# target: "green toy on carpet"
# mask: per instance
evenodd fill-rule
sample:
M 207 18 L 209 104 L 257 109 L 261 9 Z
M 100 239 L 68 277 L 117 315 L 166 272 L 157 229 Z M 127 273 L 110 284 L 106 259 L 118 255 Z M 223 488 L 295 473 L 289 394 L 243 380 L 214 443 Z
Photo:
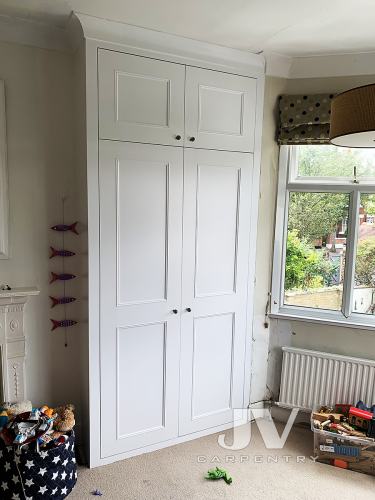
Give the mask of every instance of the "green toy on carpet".
M 225 469 L 217 467 L 216 468 L 208 470 L 207 474 L 206 474 L 205 478 L 211 480 L 215 480 L 224 479 L 224 480 L 227 484 L 231 484 L 232 482 L 232 478 Z

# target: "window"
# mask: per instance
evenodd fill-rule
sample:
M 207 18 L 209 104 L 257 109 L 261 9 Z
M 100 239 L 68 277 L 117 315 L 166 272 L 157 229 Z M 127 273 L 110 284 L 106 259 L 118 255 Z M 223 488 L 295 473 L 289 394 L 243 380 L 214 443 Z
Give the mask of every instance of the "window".
M 368 328 L 375 327 L 375 149 L 355 149 L 324 145 L 301 145 L 297 146 L 281 146 L 278 201 L 276 222 L 271 314 L 275 316 L 328 322 Z

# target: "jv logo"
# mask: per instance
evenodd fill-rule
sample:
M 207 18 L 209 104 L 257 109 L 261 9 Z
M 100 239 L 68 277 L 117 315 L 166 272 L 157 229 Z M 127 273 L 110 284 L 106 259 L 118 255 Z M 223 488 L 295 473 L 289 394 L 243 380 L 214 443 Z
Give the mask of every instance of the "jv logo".
M 298 413 L 299 409 L 292 409 L 291 413 L 281 435 L 280 436 L 269 410 L 267 409 L 251 409 L 247 410 L 241 409 L 234 409 L 234 421 L 239 422 L 243 421 L 246 424 L 233 427 L 233 443 L 229 446 L 225 441 L 225 434 L 220 434 L 218 438 L 218 443 L 222 448 L 234 451 L 244 449 L 249 445 L 251 438 L 251 420 L 255 420 L 265 445 L 267 449 L 282 449 L 288 437 Z M 248 418 L 244 420 L 244 415 L 249 411 Z

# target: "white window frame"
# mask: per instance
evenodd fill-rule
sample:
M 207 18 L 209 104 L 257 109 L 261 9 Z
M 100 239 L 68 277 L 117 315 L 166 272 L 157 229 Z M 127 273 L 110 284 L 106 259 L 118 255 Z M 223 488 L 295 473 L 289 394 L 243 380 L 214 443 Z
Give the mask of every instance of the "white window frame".
M 274 318 L 304 321 L 364 329 L 375 329 L 375 316 L 352 312 L 356 253 L 359 222 L 360 193 L 375 193 L 375 180 L 361 179 L 357 184 L 354 179 L 342 178 L 297 178 L 296 173 L 297 164 L 296 159 L 296 147 L 282 145 L 280 149 L 279 158 L 279 176 L 276 211 L 274 250 L 271 297 L 270 317 Z M 347 193 L 350 197 L 347 238 L 345 274 L 343 289 L 343 304 L 342 311 L 329 310 L 288 305 L 284 304 L 284 285 L 288 214 L 289 192 L 324 192 Z

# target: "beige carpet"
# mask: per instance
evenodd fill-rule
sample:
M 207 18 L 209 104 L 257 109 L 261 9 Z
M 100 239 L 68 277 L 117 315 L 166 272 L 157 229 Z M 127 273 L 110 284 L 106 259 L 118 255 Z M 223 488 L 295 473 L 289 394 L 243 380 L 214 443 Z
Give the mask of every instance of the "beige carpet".
M 103 493 L 102 499 L 163 500 L 197 499 L 202 500 L 230 499 L 299 500 L 308 499 L 315 500 L 369 500 L 375 498 L 375 479 L 369 476 L 313 462 L 309 457 L 313 451 L 312 431 L 295 427 L 282 450 L 267 450 L 253 424 L 253 435 L 249 447 L 237 452 L 233 452 L 222 449 L 217 443 L 217 435 L 213 435 L 95 469 L 80 468 L 76 489 L 69 495 L 69 500 L 98 498 L 91 495 L 91 491 L 97 488 Z M 223 480 L 212 482 L 204 479 L 204 473 L 218 463 L 198 463 L 198 456 L 206 456 L 208 461 L 218 456 L 222 464 L 233 476 L 233 484 L 227 485 Z M 236 463 L 225 463 L 225 458 L 235 455 Z M 306 456 L 306 463 L 297 463 L 297 456 Z M 279 458 L 274 464 L 275 456 Z

